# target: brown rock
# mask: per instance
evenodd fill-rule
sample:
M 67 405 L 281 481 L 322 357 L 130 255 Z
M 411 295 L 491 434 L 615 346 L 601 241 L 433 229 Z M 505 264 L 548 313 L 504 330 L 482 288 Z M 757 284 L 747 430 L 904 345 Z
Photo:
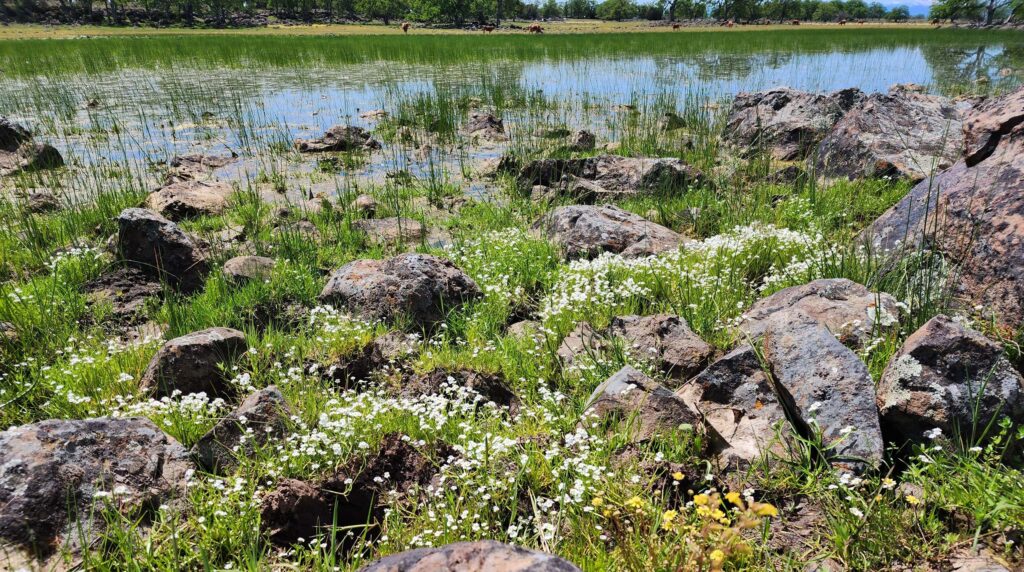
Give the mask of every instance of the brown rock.
M 700 371 L 714 353 L 713 348 L 692 331 L 684 319 L 677 316 L 663 315 L 647 316 L 626 316 L 614 318 L 609 329 L 610 334 L 624 338 L 627 343 L 627 351 L 637 359 L 652 362 L 665 373 L 677 379 L 687 379 Z
M 639 371 L 629 366 L 625 366 L 597 387 L 588 400 L 584 416 L 593 415 L 603 419 L 624 422 L 632 442 L 646 442 L 658 436 L 665 437 L 686 426 L 699 431 L 703 425 L 698 413 L 691 408 L 684 400 Z
M 841 118 L 818 146 L 815 158 L 817 172 L 826 176 L 853 178 L 890 175 L 920 181 L 931 173 L 949 167 L 960 157 L 963 138 L 961 130 L 961 112 L 947 99 L 926 94 L 916 86 L 896 85 L 886 94 L 873 94 L 862 100 Z
M 264 281 L 269 280 L 276 265 L 276 261 L 270 258 L 259 256 L 237 256 L 226 261 L 222 269 L 222 274 L 230 281 L 237 284 L 243 284 L 252 281 Z
M 450 393 L 456 388 L 462 387 L 467 388 L 480 395 L 484 402 L 491 402 L 497 405 L 517 409 L 517 400 L 515 394 L 500 375 L 464 369 L 454 370 L 436 369 L 428 373 L 413 376 L 405 381 L 400 391 L 402 396 L 437 395 Z
M 863 286 L 846 279 L 819 279 L 803 285 L 783 289 L 757 302 L 744 313 L 739 328 L 742 333 L 752 338 L 760 337 L 771 325 L 783 325 L 808 319 L 821 324 L 851 347 L 859 347 L 869 342 L 877 333 L 887 331 L 898 326 L 900 311 L 895 298 L 885 293 L 873 293 Z
M 198 245 L 175 224 L 155 212 L 146 209 L 130 208 L 122 211 L 118 218 L 119 228 L 117 242 L 119 250 L 126 262 L 153 277 L 165 280 L 184 293 L 192 293 L 202 287 L 209 268 L 208 264 Z
M 683 242 L 683 237 L 671 230 L 613 205 L 594 206 L 574 205 L 556 208 L 535 223 L 533 228 L 541 231 L 550 239 L 561 247 L 568 259 L 593 258 L 605 252 L 619 254 L 628 258 L 636 258 L 678 249 Z
M 360 572 L 433 572 L 437 571 L 458 572 L 579 572 L 578 567 L 556 556 L 509 545 L 490 540 L 481 541 L 456 543 L 434 548 L 423 548 L 394 554 L 371 563 L 360 569 Z
M 82 289 L 92 304 L 103 303 L 110 303 L 113 316 L 121 325 L 130 325 L 139 323 L 145 316 L 145 305 L 150 298 L 159 299 L 163 293 L 163 288 L 160 282 L 138 269 L 130 266 L 120 266 L 86 283 Z
M 507 138 L 504 129 L 503 121 L 492 114 L 481 112 L 471 112 L 467 123 L 465 127 L 465 132 L 470 136 L 490 141 L 505 141 Z
M 420 221 L 403 217 L 388 217 L 379 219 L 365 219 L 357 220 L 352 223 L 353 228 L 366 234 L 372 243 L 386 244 L 421 241 L 426 235 L 426 229 Z
M 373 196 L 367 194 L 360 194 L 354 199 L 350 205 L 350 209 L 352 210 L 372 217 L 376 212 L 379 205 Z
M 29 193 L 25 200 L 25 207 L 30 213 L 42 214 L 56 211 L 61 209 L 62 205 L 59 199 L 53 192 L 46 189 L 36 189 Z
M 158 397 L 170 396 L 176 390 L 186 395 L 203 392 L 211 396 L 231 397 L 236 391 L 228 382 L 225 374 L 219 366 L 244 353 L 247 348 L 244 333 L 228 328 L 210 328 L 173 339 L 165 343 L 152 358 L 140 383 L 141 389 Z
M 249 457 L 260 447 L 275 439 L 283 437 L 286 429 L 286 421 L 291 413 L 283 396 L 274 385 L 252 393 L 232 412 L 196 442 L 191 451 L 198 464 L 209 472 L 217 474 L 229 473 L 237 466 L 239 458 Z
M 371 136 L 369 132 L 360 127 L 339 125 L 329 128 L 321 138 L 305 140 L 301 139 L 295 141 L 295 148 L 300 152 L 317 152 L 338 151 L 343 152 L 372 150 L 381 148 L 381 144 Z
M 227 208 L 229 199 L 234 192 L 232 185 L 226 182 L 210 181 L 182 180 L 165 186 L 148 195 L 145 204 L 146 208 L 158 212 L 169 220 L 178 221 L 206 216 L 214 216 L 222 214 Z
M 521 167 L 517 178 L 521 186 L 528 188 L 539 185 L 556 188 L 561 192 L 571 192 L 588 202 L 618 198 L 671 189 L 681 189 L 701 181 L 701 173 L 680 160 L 671 158 L 631 158 L 612 155 L 572 159 L 543 159 L 532 161 Z
M 607 349 L 608 345 L 607 341 L 587 321 L 579 324 L 563 339 L 556 352 L 563 366 L 570 366 L 577 358 L 585 356 L 595 356 Z

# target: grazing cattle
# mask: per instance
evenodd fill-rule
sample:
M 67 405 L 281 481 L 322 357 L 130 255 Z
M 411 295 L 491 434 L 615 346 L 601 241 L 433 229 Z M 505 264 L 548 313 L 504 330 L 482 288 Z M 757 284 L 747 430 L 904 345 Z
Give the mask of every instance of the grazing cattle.
M 490 33 L 494 31 L 495 27 L 490 25 L 486 25 L 482 26 L 482 31 L 485 33 Z
M 845 26 L 847 24 L 847 20 L 843 19 L 842 19 L 837 23 L 841 26 Z
M 941 24 L 941 20 L 938 18 L 934 18 L 936 19 L 932 19 L 931 24 L 934 25 L 939 25 Z
M 728 20 L 725 25 L 729 28 L 732 28 L 735 24 L 733 20 Z
M 858 19 L 856 23 L 862 25 L 865 24 L 865 20 L 863 19 Z
M 543 32 L 543 27 L 538 24 L 533 24 L 528 27 L 528 32 L 532 34 L 542 34 Z
M 680 28 L 680 24 L 676 23 L 673 23 L 672 25 L 672 29 L 674 30 L 678 30 Z
M 801 23 L 799 19 L 793 19 L 790 23 L 795 26 L 799 26 Z
M 403 22 L 400 26 L 403 32 L 404 33 L 408 33 L 409 30 L 411 26 L 409 22 Z

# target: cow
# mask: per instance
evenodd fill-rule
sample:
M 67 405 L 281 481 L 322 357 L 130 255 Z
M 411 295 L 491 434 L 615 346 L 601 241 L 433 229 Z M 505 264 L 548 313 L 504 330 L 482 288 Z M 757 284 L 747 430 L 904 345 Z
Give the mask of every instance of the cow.
M 681 29 L 680 28 L 680 24 L 676 23 L 673 23 L 672 25 L 672 29 L 675 30 Z
M 842 19 L 837 23 L 841 26 L 845 26 L 847 24 L 847 20 L 846 19 Z
M 725 25 L 727 28 L 731 28 L 735 25 L 734 21 L 730 19 L 730 20 L 727 21 Z
M 411 26 L 409 22 L 403 22 L 400 27 L 401 27 L 402 31 L 407 34 Z
M 482 31 L 485 33 L 490 33 L 494 31 L 495 27 L 491 25 L 486 25 L 482 26 Z
M 801 25 L 801 23 L 799 19 L 794 19 L 790 21 L 791 25 L 797 26 Z
M 538 24 L 533 24 L 528 27 L 528 32 L 532 34 L 542 34 L 543 32 L 543 27 Z

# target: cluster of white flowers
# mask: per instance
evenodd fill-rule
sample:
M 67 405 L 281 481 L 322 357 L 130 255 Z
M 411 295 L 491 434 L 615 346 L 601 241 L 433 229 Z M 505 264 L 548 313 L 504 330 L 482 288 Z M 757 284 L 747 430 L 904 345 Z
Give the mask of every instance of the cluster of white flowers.
M 70 262 L 84 259 L 91 261 L 98 259 L 102 256 L 102 252 L 96 248 L 87 246 L 81 247 L 76 246 L 64 249 L 54 254 L 48 261 L 46 265 L 51 272 L 55 272 L 63 265 Z
M 554 267 L 558 259 L 553 248 L 541 239 L 531 236 L 526 230 L 519 228 L 510 228 L 488 232 L 477 238 L 448 247 L 445 255 L 474 279 L 488 298 L 508 301 L 521 299 L 527 295 L 521 283 L 527 279 L 539 279 L 543 273 Z

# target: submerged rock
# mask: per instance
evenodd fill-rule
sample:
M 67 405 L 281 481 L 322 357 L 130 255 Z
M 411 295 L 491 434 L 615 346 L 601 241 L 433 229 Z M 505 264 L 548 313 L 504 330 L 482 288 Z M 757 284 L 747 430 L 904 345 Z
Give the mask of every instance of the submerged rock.
M 960 435 L 968 442 L 979 439 L 990 422 L 1005 416 L 1017 423 L 1024 423 L 1024 380 L 1007 358 L 1001 345 L 943 315 L 938 315 L 910 336 L 888 365 L 880 381 L 877 398 L 883 427 L 889 439 L 898 444 L 926 441 L 924 433 L 937 428 L 948 436 Z
M 775 160 L 786 161 L 802 159 L 815 148 L 833 126 L 849 109 L 863 98 L 864 94 L 856 88 L 825 94 L 816 94 L 785 88 L 777 88 L 755 93 L 740 92 L 735 98 L 730 109 L 723 135 L 724 140 L 739 147 L 748 155 L 765 149 Z
M 456 572 L 579 572 L 579 568 L 557 556 L 497 542 L 492 540 L 481 540 L 470 542 L 462 542 L 439 547 L 415 549 L 388 556 L 364 566 L 359 572 L 433 572 L 437 571 Z
M 683 237 L 674 231 L 613 205 L 592 206 L 586 205 L 574 205 L 556 208 L 535 223 L 534 228 L 541 231 L 561 248 L 567 259 L 594 258 L 605 252 L 619 254 L 628 258 L 636 258 L 678 249 L 683 242 Z
M 935 249 L 960 264 L 954 291 L 968 309 L 981 304 L 1000 325 L 1017 329 L 1024 321 L 1024 250 L 1020 246 L 1020 237 L 1024 235 L 1024 226 L 1020 214 L 1024 209 L 1024 87 L 1003 97 L 990 99 L 976 107 L 964 120 L 964 157 L 951 168 L 917 185 L 902 200 L 876 220 L 863 234 L 863 239 L 877 250 L 889 252 L 894 257 L 914 252 L 924 247 Z
M 118 218 L 119 228 L 117 242 L 119 251 L 126 262 L 151 276 L 166 281 L 184 293 L 191 293 L 201 288 L 209 269 L 208 263 L 197 244 L 176 225 L 159 214 L 147 209 L 130 208 L 122 211 Z
M 227 380 L 228 375 L 220 366 L 247 351 L 247 344 L 243 332 L 228 328 L 209 328 L 170 340 L 161 347 L 151 360 L 141 380 L 140 389 L 157 397 L 171 396 L 175 390 L 185 395 L 203 392 L 210 396 L 232 397 L 236 392 Z
M 895 85 L 885 94 L 873 94 L 862 100 L 839 120 L 817 148 L 815 162 L 817 172 L 826 176 L 856 178 L 867 176 L 888 176 L 903 177 L 918 181 L 953 164 L 961 154 L 962 146 L 961 111 L 948 99 L 927 94 L 917 85 Z
M 340 305 L 366 318 L 392 321 L 408 319 L 412 327 L 419 328 L 432 327 L 444 320 L 448 312 L 458 308 L 466 302 L 479 298 L 482 294 L 475 282 L 451 262 L 431 255 L 406 253 L 386 260 L 356 260 L 345 265 L 333 273 L 320 295 L 320 301 Z
M 376 150 L 381 148 L 381 143 L 374 139 L 368 131 L 360 127 L 339 125 L 329 128 L 320 138 L 312 139 L 297 139 L 294 147 L 300 152 L 326 152 L 330 151 L 343 152 Z
M 193 154 L 174 157 L 169 164 L 170 168 L 167 174 L 167 183 L 172 184 L 176 182 L 201 179 L 209 177 L 215 170 L 222 168 L 236 161 L 238 157 L 233 153 L 229 155 L 215 155 Z
M 480 112 L 471 112 L 467 123 L 464 129 L 465 133 L 473 137 L 490 141 L 503 141 L 507 140 L 502 119 L 501 119 L 490 113 Z
M 12 428 L 0 433 L 0 568 L 13 570 L 23 566 L 34 568 L 32 560 L 58 559 L 61 549 L 70 549 L 73 553 L 99 538 L 106 524 L 102 508 L 106 505 L 143 522 L 161 503 L 177 504 L 175 500 L 184 495 L 184 482 L 191 467 L 186 450 L 146 418 L 98 418 L 82 420 L 50 420 Z

